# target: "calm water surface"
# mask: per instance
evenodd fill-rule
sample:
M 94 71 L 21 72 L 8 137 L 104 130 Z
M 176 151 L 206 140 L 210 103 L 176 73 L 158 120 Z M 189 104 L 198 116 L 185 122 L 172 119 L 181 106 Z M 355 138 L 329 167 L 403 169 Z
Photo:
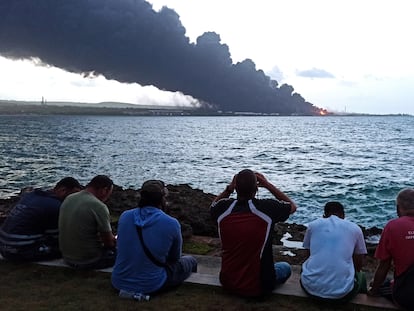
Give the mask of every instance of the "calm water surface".
M 261 172 L 272 182 L 296 201 L 300 209 L 289 221 L 305 223 L 321 215 L 323 206 L 328 200 L 339 200 L 345 205 L 347 218 L 366 226 L 383 226 L 388 219 L 395 217 L 395 197 L 399 190 L 408 186 L 413 187 L 414 139 L 414 118 L 407 116 L 383 117 L 171 117 L 115 117 L 93 116 L 0 116 L 0 197 L 8 197 L 26 186 L 51 186 L 62 177 L 72 175 L 84 183 L 97 174 L 109 174 L 115 183 L 124 187 L 138 188 L 145 179 L 158 178 L 172 184 L 189 183 L 192 187 L 217 194 L 231 181 L 233 174 L 244 168 L 250 168 Z M 267 197 L 269 192 L 260 188 L 258 197 Z

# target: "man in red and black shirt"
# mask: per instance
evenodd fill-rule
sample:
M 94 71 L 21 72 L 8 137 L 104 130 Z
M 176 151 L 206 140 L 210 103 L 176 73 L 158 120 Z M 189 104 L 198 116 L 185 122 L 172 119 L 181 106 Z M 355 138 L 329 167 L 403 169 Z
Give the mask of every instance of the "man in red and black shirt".
M 211 216 L 217 221 L 219 233 L 222 245 L 222 262 L 220 274 L 220 281 L 224 288 L 235 294 L 252 297 L 266 294 L 271 292 L 277 284 L 283 283 L 290 277 L 291 271 L 289 264 L 282 262 L 273 263 L 272 242 L 273 229 L 276 222 L 285 221 L 290 215 L 296 211 L 296 205 L 290 198 L 266 179 L 262 174 L 246 169 L 238 173 L 224 191 L 215 198 L 211 206 Z M 259 186 L 267 189 L 276 199 L 256 199 L 255 196 Z M 235 189 L 237 193 L 237 199 L 228 198 Z

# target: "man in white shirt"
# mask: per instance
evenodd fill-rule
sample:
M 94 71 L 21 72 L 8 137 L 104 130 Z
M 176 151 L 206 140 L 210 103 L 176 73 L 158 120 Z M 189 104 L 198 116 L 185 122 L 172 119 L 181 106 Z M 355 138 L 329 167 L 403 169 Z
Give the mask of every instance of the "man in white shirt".
M 366 291 L 366 284 L 365 277 L 361 269 L 363 265 L 365 256 L 367 252 L 363 234 L 361 228 L 355 224 L 345 219 L 344 209 L 341 203 L 337 202 L 329 202 L 325 205 L 323 218 L 315 220 L 308 225 L 303 244 L 304 248 L 308 250 L 308 259 L 303 263 L 300 282 L 306 293 L 312 297 L 323 300 L 340 300 L 346 301 L 351 299 L 359 292 Z

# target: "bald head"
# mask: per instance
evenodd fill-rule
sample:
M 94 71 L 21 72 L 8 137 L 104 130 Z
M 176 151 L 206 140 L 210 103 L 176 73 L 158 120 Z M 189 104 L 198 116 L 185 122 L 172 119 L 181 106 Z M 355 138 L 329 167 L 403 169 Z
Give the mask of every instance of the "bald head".
M 407 215 L 407 214 L 414 215 L 414 189 L 412 188 L 407 188 L 402 190 L 398 193 L 396 201 L 398 209 L 402 216 Z

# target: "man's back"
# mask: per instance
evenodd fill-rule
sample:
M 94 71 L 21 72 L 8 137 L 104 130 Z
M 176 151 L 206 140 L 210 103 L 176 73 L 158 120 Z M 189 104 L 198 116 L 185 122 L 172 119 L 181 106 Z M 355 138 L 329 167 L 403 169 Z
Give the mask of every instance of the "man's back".
M 368 290 L 368 294 L 374 296 L 381 295 L 394 300 L 394 302 L 408 310 L 412 310 L 414 303 L 414 188 L 405 188 L 399 192 L 396 198 L 396 211 L 399 218 L 389 221 L 384 228 L 379 244 L 376 249 L 375 256 L 379 261 L 370 289 Z M 391 268 L 394 262 L 394 281 L 387 280 L 387 275 Z
M 172 263 L 178 261 L 181 255 L 182 240 L 180 226 L 179 222 L 159 209 L 154 207 L 145 207 L 126 211 L 120 216 L 118 227 L 118 236 L 117 245 L 118 249 L 117 256 L 112 275 L 112 282 L 116 288 L 121 288 L 128 291 L 150 293 L 159 289 L 164 283 L 167 278 L 165 267 L 156 266 L 146 254 L 138 237 L 137 226 L 142 227 L 142 234 L 144 242 L 151 253 L 159 262 L 166 263 Z
M 389 221 L 384 228 L 381 238 L 381 240 L 376 250 L 375 257 L 382 260 L 390 258 L 394 261 L 395 271 L 395 276 L 398 276 L 408 269 L 410 266 L 414 265 L 414 216 L 402 216 L 402 217 Z
M 72 193 L 79 191 L 82 187 L 78 181 L 72 177 L 66 177 L 57 182 L 53 189 L 45 191 L 41 189 L 35 189 L 34 191 L 25 193 L 10 213 L 0 230 L 0 251 L 5 258 L 12 260 L 37 261 L 57 258 L 61 256 L 58 244 L 58 219 L 60 206 L 65 197 Z
M 353 254 L 366 254 L 366 247 L 362 232 L 360 228 L 355 224 L 333 215 L 331 217 L 318 219 L 310 223 L 306 232 L 303 244 L 303 247 L 310 250 L 310 256 L 304 263 L 302 267 L 301 282 L 306 291 L 312 295 L 324 298 L 334 299 L 343 297 L 353 289 L 354 284 L 355 268 L 353 262 Z
M 273 225 L 278 221 L 283 221 L 287 219 L 290 211 L 290 205 L 273 200 L 259 200 L 255 199 L 242 202 L 231 200 L 221 200 L 212 205 L 211 211 L 213 218 L 218 221 L 219 233 L 222 244 L 222 265 L 220 275 L 220 280 L 225 288 L 235 293 L 247 296 L 255 296 L 260 295 L 265 291 L 271 291 L 275 285 L 275 275 L 272 251 L 272 239 Z
M 50 192 L 37 189 L 32 192 L 26 193 L 12 210 L 2 226 L 2 229 L 6 232 L 16 234 L 23 234 L 27 235 L 34 234 L 41 234 L 48 230 L 52 229 L 57 230 L 59 210 L 61 202 L 59 199 Z
M 63 257 L 74 262 L 88 260 L 93 260 L 101 256 L 102 249 L 102 243 L 98 236 L 98 232 L 111 232 L 109 220 L 109 211 L 105 204 L 99 201 L 95 196 L 84 190 L 68 196 L 62 204 L 59 217 L 59 242 Z

